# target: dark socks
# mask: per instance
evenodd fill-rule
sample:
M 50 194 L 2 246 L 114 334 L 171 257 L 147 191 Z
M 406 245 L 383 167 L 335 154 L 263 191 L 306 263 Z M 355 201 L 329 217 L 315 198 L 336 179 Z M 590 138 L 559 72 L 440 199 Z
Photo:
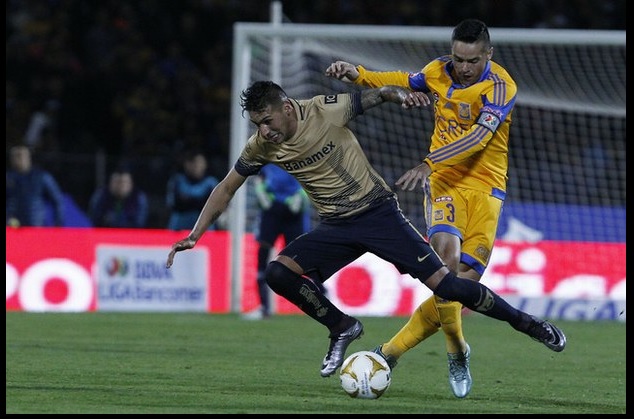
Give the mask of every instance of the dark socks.
M 260 300 L 263 315 L 270 315 L 269 287 L 267 283 L 265 279 L 264 272 L 258 274 L 257 280 L 258 292 Z
M 507 322 L 514 328 L 525 333 L 532 321 L 531 316 L 513 307 L 498 295 L 482 284 L 476 281 L 458 277 L 452 273 L 448 273 L 443 279 L 437 287 L 434 293 L 444 299 L 461 302 L 465 306 L 472 310 L 493 318 Z
M 269 296 L 270 292 L 265 277 L 265 270 L 268 264 L 270 253 L 272 246 L 264 242 L 258 242 L 258 254 L 257 265 L 258 271 L 257 280 L 258 292 L 263 314 L 267 315 L 270 314 L 270 307 Z
M 346 315 L 344 315 L 339 323 L 332 328 L 330 328 L 330 332 L 329 337 L 334 337 L 340 334 L 346 330 L 353 326 L 356 321 L 356 319 L 350 316 Z
M 269 287 L 276 293 L 282 296 L 294 304 L 309 316 L 325 326 L 332 332 L 346 325 L 346 316 L 330 301 L 313 281 L 300 275 L 296 274 L 284 265 L 278 262 L 274 261 L 269 263 L 265 272 L 265 277 Z M 341 330 L 344 330 L 352 325 L 350 324 Z

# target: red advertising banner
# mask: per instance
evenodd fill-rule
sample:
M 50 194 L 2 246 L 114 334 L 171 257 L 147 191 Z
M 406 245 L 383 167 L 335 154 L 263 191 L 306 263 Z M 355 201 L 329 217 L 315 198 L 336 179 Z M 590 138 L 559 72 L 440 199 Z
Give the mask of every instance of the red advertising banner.
M 167 230 L 85 228 L 8 228 L 6 234 L 6 310 L 43 311 L 95 311 L 98 305 L 96 274 L 99 270 L 97 263 L 97 250 L 99 246 L 134 246 L 143 249 L 162 249 L 166 259 L 172 243 L 184 237 L 186 233 Z M 205 275 L 208 281 L 206 288 L 208 312 L 229 312 L 231 306 L 230 269 L 231 251 L 230 234 L 225 231 L 210 231 L 205 234 L 194 249 L 205 252 L 208 261 Z M 141 277 L 161 279 L 164 260 L 159 258 L 152 267 L 145 263 L 139 268 L 143 270 Z
M 203 275 L 194 284 L 166 287 L 166 281 L 173 280 L 174 272 L 164 272 L 164 261 L 172 243 L 183 237 L 184 233 L 165 230 L 139 230 L 83 228 L 8 228 L 6 232 L 6 310 L 29 311 L 63 311 L 78 312 L 99 310 L 100 291 L 106 311 L 110 306 L 117 310 L 187 310 L 186 301 L 173 299 L 187 292 L 192 302 L 192 310 L 205 309 L 213 313 L 231 312 L 231 243 L 229 231 L 210 231 L 205 234 L 194 250 L 203 253 L 192 259 L 197 266 L 187 266 L 188 277 Z M 482 282 L 517 305 L 536 307 L 543 313 L 575 318 L 625 318 L 626 282 L 626 243 L 607 243 L 544 241 L 534 243 L 498 241 Z M 431 293 L 423 284 L 407 275 L 402 275 L 390 264 L 371 254 L 366 254 L 341 270 L 326 282 L 330 299 L 344 311 L 353 315 L 385 316 L 408 315 Z M 242 294 L 240 304 L 242 311 L 249 311 L 258 305 L 256 286 L 256 245 L 251 233 L 244 237 Z M 274 296 L 276 314 L 300 313 L 297 308 L 282 298 Z M 191 263 L 179 255 L 176 262 Z M 104 256 L 99 260 L 98 248 Z
M 535 243 L 498 241 L 492 255 L 489 266 L 482 279 L 483 283 L 506 298 L 514 305 L 532 313 L 544 317 L 586 320 L 596 319 L 625 321 L 626 283 L 625 243 L 598 243 L 567 241 L 543 241 Z M 431 293 L 423 284 L 408 275 L 401 275 L 394 266 L 371 254 L 366 254 L 338 272 L 325 283 L 330 299 L 342 310 L 352 315 L 388 316 L 399 315 L 407 316 Z M 246 311 L 257 305 L 257 291 L 253 285 L 244 289 L 243 307 Z M 287 301 L 276 296 L 277 313 L 298 313 L 298 309 Z

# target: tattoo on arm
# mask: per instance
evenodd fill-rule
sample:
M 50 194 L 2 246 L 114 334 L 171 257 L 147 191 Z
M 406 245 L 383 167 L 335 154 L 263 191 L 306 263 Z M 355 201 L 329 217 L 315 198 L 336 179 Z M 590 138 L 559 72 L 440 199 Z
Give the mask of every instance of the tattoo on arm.
M 366 89 L 361 92 L 361 99 L 362 109 L 366 110 L 373 107 L 378 105 L 384 102 L 384 100 L 381 95 L 378 87 L 373 89 Z
M 209 225 L 213 225 L 218 219 L 221 215 L 222 215 L 223 211 L 217 211 L 212 214 L 211 219 Z
M 385 102 L 390 102 L 398 104 L 402 104 L 406 97 L 408 92 L 405 88 L 390 85 L 378 88 L 363 90 L 361 96 L 361 103 L 364 110 L 371 108 Z

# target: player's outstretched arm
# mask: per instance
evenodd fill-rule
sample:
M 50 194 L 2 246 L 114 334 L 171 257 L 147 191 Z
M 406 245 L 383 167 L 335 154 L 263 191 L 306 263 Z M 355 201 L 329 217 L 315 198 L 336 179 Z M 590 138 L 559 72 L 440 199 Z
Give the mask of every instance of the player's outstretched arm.
M 428 96 L 421 92 L 413 92 L 403 87 L 391 85 L 381 87 L 363 90 L 361 93 L 361 100 L 363 109 L 366 110 L 385 102 L 390 102 L 398 104 L 405 108 L 428 106 L 431 102 Z
M 225 210 L 238 189 L 244 184 L 246 178 L 238 173 L 233 167 L 223 180 L 213 189 L 206 202 L 193 228 L 187 237 L 173 244 L 167 259 L 166 264 L 167 268 L 171 267 L 177 252 L 193 248 L 197 242 L 207 230 L 211 224 L 215 222 Z

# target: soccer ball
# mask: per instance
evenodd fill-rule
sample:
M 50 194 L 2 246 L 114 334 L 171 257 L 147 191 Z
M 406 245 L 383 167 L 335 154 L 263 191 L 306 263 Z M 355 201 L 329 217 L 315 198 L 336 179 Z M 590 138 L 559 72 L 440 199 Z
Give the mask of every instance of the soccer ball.
M 361 351 L 351 354 L 343 363 L 340 370 L 340 377 L 341 387 L 351 398 L 370 399 L 377 399 L 387 390 L 391 383 L 391 370 L 386 361 L 379 355 L 370 351 Z

